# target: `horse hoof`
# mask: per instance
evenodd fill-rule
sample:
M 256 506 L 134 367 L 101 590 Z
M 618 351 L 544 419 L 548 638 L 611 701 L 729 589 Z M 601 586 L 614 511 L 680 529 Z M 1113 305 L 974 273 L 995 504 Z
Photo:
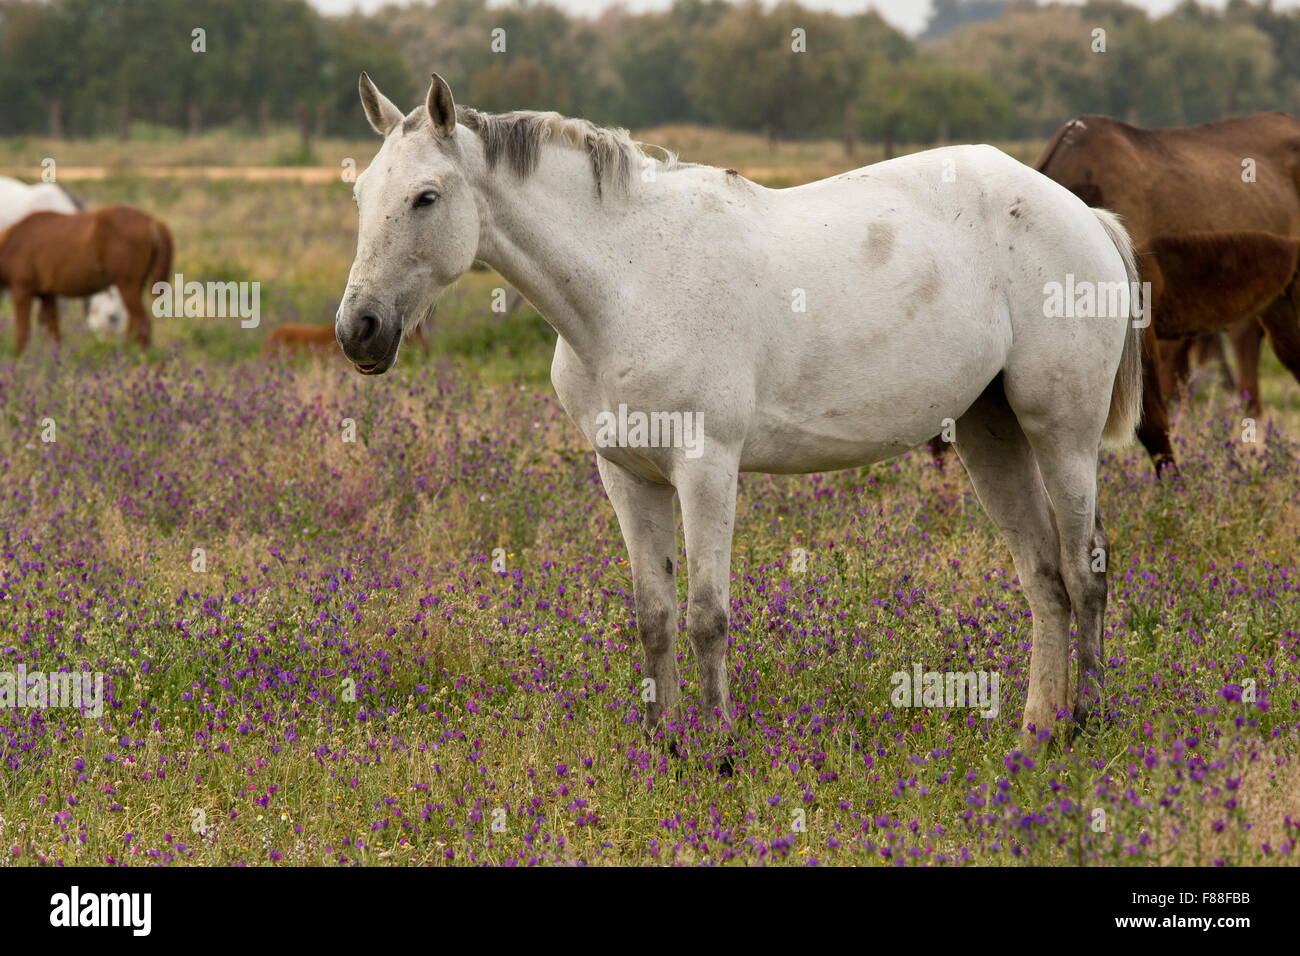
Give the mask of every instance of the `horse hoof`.
M 1072 740 L 1084 734 L 1093 734 L 1102 726 L 1104 719 L 1096 707 L 1096 702 L 1094 701 L 1085 706 L 1077 703 L 1072 712 L 1074 727 Z
M 1091 715 L 1090 709 L 1081 703 L 1076 703 L 1072 711 L 1072 718 L 1077 729 L 1084 729 L 1087 725 Z

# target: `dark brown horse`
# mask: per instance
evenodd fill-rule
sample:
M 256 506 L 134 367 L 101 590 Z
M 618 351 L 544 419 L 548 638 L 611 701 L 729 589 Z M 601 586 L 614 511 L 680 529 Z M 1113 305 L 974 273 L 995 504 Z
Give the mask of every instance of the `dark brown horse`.
M 1276 111 L 1184 128 L 1145 130 L 1102 116 L 1083 116 L 1064 125 L 1050 141 L 1035 167 L 1091 205 L 1119 213 L 1141 257 L 1142 280 L 1153 284 L 1153 319 L 1148 335 L 1144 373 L 1144 415 L 1138 434 L 1158 468 L 1173 461 L 1165 390 L 1186 375 L 1186 350 L 1173 349 L 1174 368 L 1165 370 L 1163 386 L 1157 363 L 1157 340 L 1194 339 L 1229 327 L 1238 360 L 1238 385 L 1251 414 L 1259 414 L 1258 356 L 1263 332 L 1267 334 L 1282 364 L 1300 381 L 1300 277 L 1293 268 L 1296 240 L 1300 238 L 1300 119 Z
M 125 205 L 111 205 L 75 214 L 36 212 L 0 232 L 0 290 L 7 287 L 13 297 L 16 317 L 16 352 L 22 353 L 29 335 L 30 309 L 33 298 L 41 301 L 40 320 L 55 343 L 59 342 L 57 297 L 80 298 L 116 286 L 128 310 L 128 331 L 143 348 L 149 346 L 152 326 L 142 301 L 145 290 L 170 277 L 173 247 L 170 231 L 163 222 L 140 210 Z

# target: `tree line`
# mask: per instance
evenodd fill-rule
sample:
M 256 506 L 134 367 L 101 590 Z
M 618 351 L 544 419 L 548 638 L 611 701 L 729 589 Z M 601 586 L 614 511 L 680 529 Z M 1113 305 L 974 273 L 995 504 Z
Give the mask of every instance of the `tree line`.
M 335 17 L 323 16 L 303 0 L 0 0 L 0 134 L 130 135 L 143 124 L 198 132 L 219 125 L 263 132 L 273 125 L 296 124 L 307 134 L 357 135 L 363 130 L 354 87 L 362 68 L 401 106 L 414 106 L 435 69 L 449 80 L 460 101 L 487 110 L 541 107 L 635 129 L 675 122 L 705 123 L 786 138 L 836 137 L 917 143 L 1045 136 L 1069 116 L 1099 111 L 1147 126 L 1183 125 L 1261 109 L 1300 108 L 1300 10 L 1276 11 L 1269 0 L 1231 0 L 1222 11 L 1188 2 L 1160 18 L 1116 0 L 1064 5 L 998 0 L 937 0 L 927 31 L 914 41 L 873 12 L 841 15 L 786 2 L 767 8 L 754 1 L 676 0 L 666 11 L 635 14 L 615 5 L 594 18 L 576 18 L 543 1 L 488 7 L 486 0 L 440 0 Z

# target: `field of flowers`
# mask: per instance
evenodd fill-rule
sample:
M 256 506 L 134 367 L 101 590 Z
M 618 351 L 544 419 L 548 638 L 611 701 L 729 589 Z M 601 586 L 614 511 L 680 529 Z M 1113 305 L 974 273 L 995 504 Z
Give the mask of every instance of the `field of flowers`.
M 468 274 L 440 304 L 430 357 L 413 351 L 386 377 L 362 379 L 339 360 L 264 361 L 257 353 L 268 326 L 281 321 L 327 321 L 344 283 L 356 233 L 349 186 L 162 179 L 122 172 L 74 186 L 87 202 L 134 202 L 165 218 L 177 237 L 176 269 L 188 279 L 262 282 L 262 327 L 221 320 L 159 320 L 148 356 L 89 339 L 74 308 L 63 319 L 68 343 L 56 356 L 39 333 L 22 359 L 9 358 L 9 302 L 0 307 L 0 673 L 103 673 L 106 701 L 99 718 L 64 709 L 0 709 L 0 859 L 4 864 L 947 863 L 1293 863 L 1300 824 L 1300 391 L 1270 356 L 1263 395 L 1278 428 L 1244 444 L 1239 411 L 1211 389 L 1179 419 L 1180 478 L 1156 483 L 1138 446 L 1102 461 L 1102 507 L 1112 545 L 1105 722 L 1066 749 L 1018 754 L 1031 621 L 1008 554 L 955 463 L 940 471 L 921 453 L 859 471 L 804 477 L 742 476 L 733 567 L 731 686 L 741 718 L 727 776 L 718 744 L 697 730 L 693 660 L 681 636 L 685 721 L 648 742 L 639 727 L 642 679 L 626 553 L 588 448 L 560 410 L 547 381 L 553 335 L 528 309 L 505 321 L 487 310 L 493 275 Z M 1001 710 L 989 720 L 968 709 L 894 707 L 892 674 L 922 670 L 997 672 Z M 667 139 L 690 157 L 741 166 L 745 142 Z
M 1239 413 L 1212 393 L 1184 413 L 1178 426 L 1182 476 L 1157 484 L 1139 447 L 1103 460 L 1101 497 L 1112 545 L 1104 722 L 1072 745 L 1029 756 L 1016 751 L 1029 662 L 1029 612 L 1006 550 L 954 464 L 942 471 L 918 453 L 862 471 L 800 477 L 742 476 L 732 591 L 731 682 L 740 718 L 729 774 L 720 772 L 721 748 L 697 728 L 694 664 L 681 638 L 686 714 L 654 742 L 640 731 L 640 662 L 625 552 L 588 449 L 537 376 L 510 384 L 461 362 L 411 360 L 381 379 L 364 379 L 336 360 L 269 363 L 250 355 L 213 362 L 177 340 L 147 357 L 85 344 L 0 360 L 0 670 L 102 672 L 107 702 L 99 719 L 68 710 L 0 709 L 0 857 L 6 864 L 855 863 L 1270 864 L 1294 862 L 1300 826 L 1300 494 L 1300 418 L 1295 387 L 1272 368 L 1266 397 L 1286 400 L 1279 430 L 1243 444 Z M 924 668 L 999 673 L 1002 710 L 987 721 L 970 710 L 894 707 L 892 673 Z

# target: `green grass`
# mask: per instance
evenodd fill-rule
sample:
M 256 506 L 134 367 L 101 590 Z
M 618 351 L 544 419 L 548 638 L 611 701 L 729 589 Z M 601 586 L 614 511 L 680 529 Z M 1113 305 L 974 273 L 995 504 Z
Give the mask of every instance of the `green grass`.
M 116 703 L 102 720 L 1 718 L 0 859 L 7 863 L 376 864 L 519 861 L 617 863 L 933 863 L 1142 865 L 1277 863 L 1295 834 L 1297 775 L 1297 477 L 1300 389 L 1266 352 L 1263 398 L 1285 436 L 1263 456 L 1231 443 L 1235 410 L 1209 386 L 1177 420 L 1188 446 L 1182 483 L 1155 484 L 1138 449 L 1102 463 L 1102 505 L 1113 544 L 1108 720 L 1074 743 L 1028 760 L 1017 754 L 1030 625 L 1006 550 L 955 466 L 939 473 L 920 455 L 825 476 L 742 479 L 733 568 L 732 692 L 742 708 L 733 775 L 720 775 L 715 742 L 694 725 L 696 673 L 686 636 L 677 645 L 688 707 L 671 740 L 647 743 L 634 721 L 641 678 L 625 551 L 585 443 L 559 409 L 547 381 L 555 333 L 527 306 L 505 319 L 489 309 L 498 275 L 472 271 L 448 292 L 432 320 L 430 355 L 411 345 L 389 376 L 363 380 L 337 358 L 261 359 L 263 335 L 279 321 L 330 322 L 355 243 L 355 212 L 343 183 L 199 182 L 121 174 L 77 185 L 92 202 L 136 202 L 170 222 L 185 278 L 261 281 L 263 325 L 244 330 L 235 319 L 158 319 L 150 354 L 93 339 L 67 315 L 67 346 L 56 362 L 43 347 L 0 363 L 0 441 L 6 478 L 0 536 L 0 652 L 49 669 L 82 664 L 110 675 Z M 960 711 L 892 707 L 890 676 L 919 662 L 931 669 L 995 669 L 1003 678 L 1000 716 L 987 722 Z M 696 157 L 729 165 L 762 160 L 763 142 L 703 142 Z M 791 179 L 837 160 L 799 144 L 778 155 Z M 1224 699 L 1223 689 L 1252 679 L 1267 693 L 1267 710 Z M 200 162 L 219 144 L 160 141 L 157 147 Z M 44 416 L 60 422 L 55 447 L 34 438 Z M 338 441 L 342 417 L 358 422 L 357 444 Z M 489 571 L 494 548 L 506 551 L 508 575 Z M 203 576 L 188 567 L 194 546 L 209 555 Z M 791 570 L 793 548 L 808 550 L 807 572 Z M 0 154 L 31 151 L 40 144 L 0 143 Z M 356 680 L 357 700 L 343 700 L 343 678 Z

